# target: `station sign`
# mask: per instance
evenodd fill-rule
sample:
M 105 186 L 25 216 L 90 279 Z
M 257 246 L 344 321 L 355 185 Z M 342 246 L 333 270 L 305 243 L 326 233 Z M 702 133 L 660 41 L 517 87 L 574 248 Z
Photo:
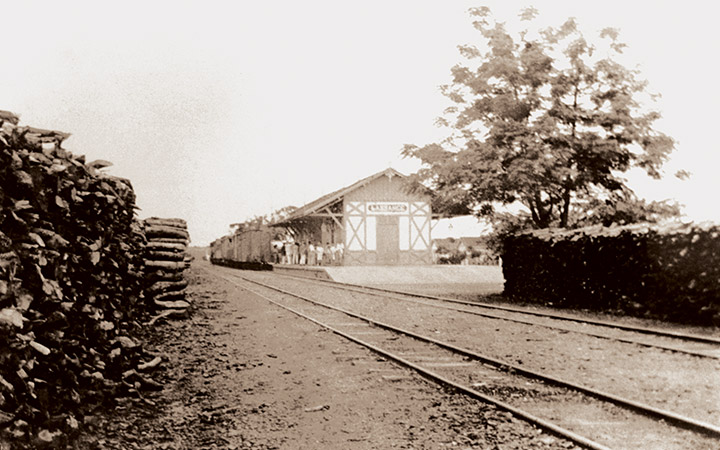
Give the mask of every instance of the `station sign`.
M 409 204 L 406 202 L 367 202 L 366 205 L 367 209 L 366 210 L 368 215 L 409 215 Z

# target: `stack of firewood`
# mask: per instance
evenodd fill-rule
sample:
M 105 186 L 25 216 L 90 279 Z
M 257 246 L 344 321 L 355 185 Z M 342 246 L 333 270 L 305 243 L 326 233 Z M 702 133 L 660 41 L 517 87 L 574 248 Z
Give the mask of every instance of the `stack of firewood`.
M 77 431 L 85 415 L 119 396 L 136 395 L 149 384 L 138 378 L 129 381 L 124 374 L 143 366 L 150 356 L 133 338 L 148 311 L 143 292 L 146 283 L 143 271 L 145 240 L 140 224 L 135 217 L 135 194 L 129 181 L 102 172 L 110 163 L 101 160 L 86 163 L 83 156 L 74 155 L 60 146 L 69 134 L 19 125 L 18 116 L 6 111 L 0 111 L 0 448 L 62 448 L 61 440 Z M 12 444 L 8 447 L 2 445 L 8 438 Z
M 159 309 L 164 310 L 161 316 L 174 315 L 183 316 L 190 304 L 186 299 L 187 282 L 183 277 L 183 272 L 187 266 L 186 260 L 187 256 L 186 251 L 189 240 L 186 221 L 179 219 L 169 219 L 152 217 L 145 220 L 145 233 L 147 240 L 145 258 L 145 268 L 152 284 L 146 291 L 146 296 L 150 297 L 154 306 Z

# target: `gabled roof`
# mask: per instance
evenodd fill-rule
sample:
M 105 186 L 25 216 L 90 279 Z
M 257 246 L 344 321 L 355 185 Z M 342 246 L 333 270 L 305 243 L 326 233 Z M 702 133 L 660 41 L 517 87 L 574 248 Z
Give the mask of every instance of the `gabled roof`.
M 379 178 L 386 176 L 397 176 L 401 178 L 407 178 L 405 175 L 392 168 L 389 168 L 360 180 L 348 186 L 321 197 L 299 208 L 283 219 L 275 223 L 271 224 L 271 226 L 281 225 L 313 214 L 328 206 L 330 206 L 340 200 L 349 193 L 366 185 Z

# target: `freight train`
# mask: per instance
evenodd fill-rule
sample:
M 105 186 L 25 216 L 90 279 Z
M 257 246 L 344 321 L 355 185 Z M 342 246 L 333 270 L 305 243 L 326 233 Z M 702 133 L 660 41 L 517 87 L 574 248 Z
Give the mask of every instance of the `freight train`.
M 248 230 L 222 237 L 212 242 L 210 248 L 210 259 L 213 264 L 248 270 L 272 270 L 271 261 L 273 261 L 273 239 L 278 231 L 268 228 Z

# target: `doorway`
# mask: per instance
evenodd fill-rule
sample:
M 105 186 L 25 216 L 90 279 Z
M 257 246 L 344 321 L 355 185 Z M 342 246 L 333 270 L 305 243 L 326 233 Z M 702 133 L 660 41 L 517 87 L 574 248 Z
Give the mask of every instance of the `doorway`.
M 377 218 L 376 232 L 377 254 L 377 265 L 396 265 L 399 261 L 399 223 L 398 216 L 380 215 Z

